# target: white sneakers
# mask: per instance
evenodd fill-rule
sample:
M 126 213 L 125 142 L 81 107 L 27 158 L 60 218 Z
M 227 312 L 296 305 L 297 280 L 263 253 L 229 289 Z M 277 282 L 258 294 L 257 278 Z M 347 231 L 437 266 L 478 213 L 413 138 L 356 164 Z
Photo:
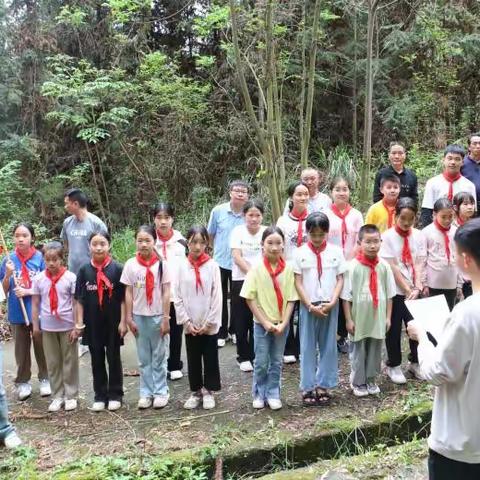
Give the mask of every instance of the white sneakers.
M 283 363 L 286 364 L 292 364 L 297 362 L 296 357 L 293 355 L 284 355 L 283 358 Z
M 162 396 L 155 396 L 153 400 L 153 408 L 156 409 L 160 409 L 165 407 L 168 403 L 169 399 L 169 395 L 166 395 Z
M 201 395 L 200 395 L 196 393 L 192 393 L 185 403 L 184 406 L 185 409 L 194 409 L 198 407 L 199 406 L 202 399 Z
M 175 370 L 170 372 L 170 380 L 175 381 L 173 380 L 177 380 L 183 378 L 183 372 L 180 370 Z
M 108 403 L 108 410 L 111 411 L 115 411 L 120 409 L 122 405 L 121 401 L 114 400 L 110 400 Z
M 265 407 L 265 403 L 263 399 L 259 397 L 255 397 L 257 398 L 254 398 L 252 405 L 254 409 L 262 409 Z
M 201 402 L 204 410 L 209 410 L 215 408 L 216 403 L 213 394 L 208 391 L 204 393 L 196 392 L 192 393 L 191 395 L 184 404 L 184 409 L 194 409 L 199 407 Z
M 22 401 L 26 399 L 30 396 L 32 392 L 32 388 L 30 383 L 22 383 L 17 385 L 17 393 L 18 399 Z
M 267 403 L 271 410 L 278 410 L 282 408 L 282 403 L 280 399 L 277 399 L 267 398 Z
M 215 407 L 215 401 L 214 396 L 210 393 L 206 392 L 208 393 L 203 394 L 203 409 L 207 410 L 212 409 Z
M 138 409 L 147 409 L 151 407 L 152 405 L 152 399 L 149 397 L 141 397 L 138 401 Z
M 45 396 L 50 396 L 51 394 L 51 389 L 50 384 L 48 379 L 43 379 L 39 381 L 40 387 L 39 386 L 40 396 L 44 397 Z
M 356 386 L 352 384 L 351 385 L 353 395 L 360 398 L 361 397 L 365 397 L 369 395 L 366 385 Z
M 420 367 L 418 363 L 414 363 L 410 362 L 408 366 L 408 372 L 412 374 L 416 379 L 421 380 L 426 380 L 421 372 L 421 371 Z
M 396 384 L 405 384 L 407 381 L 404 375 L 400 366 L 394 367 L 388 367 L 388 365 L 385 369 L 385 372 L 392 382 Z
M 380 389 L 377 384 L 373 383 L 367 383 L 367 386 L 366 386 L 368 394 L 371 395 L 376 395 L 380 394 Z
M 22 441 L 18 436 L 14 430 L 13 432 L 6 436 L 4 440 L 4 444 L 7 449 L 11 449 L 18 448 L 21 444 L 22 446 Z
M 91 409 L 92 411 L 99 412 L 105 410 L 105 402 L 104 402 L 97 401 L 93 403 Z
M 66 399 L 64 403 L 65 412 L 66 411 L 71 411 L 77 409 L 78 403 L 77 399 Z
M 93 403 L 91 410 L 97 412 L 104 411 L 106 407 L 106 406 L 105 402 L 98 401 Z M 121 401 L 111 400 L 108 403 L 108 410 L 111 411 L 115 411 L 121 408 L 122 404 Z M 68 399 L 65 403 L 65 408 L 67 411 L 67 402 L 69 401 Z
M 58 412 L 62 407 L 64 403 L 64 402 L 63 398 L 55 398 L 50 404 L 48 408 L 48 411 L 51 412 Z
M 253 370 L 253 366 L 251 362 L 249 361 L 244 361 L 239 363 L 239 367 L 241 371 L 246 372 L 252 372 Z

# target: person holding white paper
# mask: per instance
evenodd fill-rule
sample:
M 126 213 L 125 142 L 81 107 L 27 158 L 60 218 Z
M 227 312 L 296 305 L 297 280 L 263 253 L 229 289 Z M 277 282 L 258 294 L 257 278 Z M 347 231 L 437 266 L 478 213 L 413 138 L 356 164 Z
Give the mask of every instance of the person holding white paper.
M 457 230 L 454 238 L 457 255 L 457 267 L 472 279 L 473 295 L 455 306 L 436 347 L 429 341 L 426 331 L 418 321 L 411 321 L 408 325 L 408 334 L 412 340 L 418 341 L 418 356 L 421 374 L 429 382 L 437 387 L 435 394 L 430 435 L 428 443 L 430 449 L 429 458 L 429 480 L 448 480 L 452 479 L 473 480 L 480 478 L 480 417 L 477 412 L 480 400 L 480 303 L 480 219 L 473 219 Z

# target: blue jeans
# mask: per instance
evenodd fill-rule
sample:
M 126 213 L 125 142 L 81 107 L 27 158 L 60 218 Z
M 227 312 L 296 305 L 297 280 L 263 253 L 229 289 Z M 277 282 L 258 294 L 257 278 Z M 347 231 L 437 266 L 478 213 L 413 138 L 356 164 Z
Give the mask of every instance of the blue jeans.
M 163 320 L 163 316 L 149 316 L 133 315 L 133 319 L 136 324 L 138 329 L 138 333 L 136 337 L 137 351 L 140 373 L 140 397 L 164 396 L 168 395 L 169 390 L 167 384 L 167 362 L 169 355 L 169 335 L 162 336 L 160 332 L 160 327 Z
M 3 369 L 2 361 L 3 359 L 3 348 L 0 344 L 0 440 L 4 440 L 7 436 L 15 430 L 13 426 L 9 423 L 8 418 L 8 409 L 6 393 L 2 383 Z
M 302 304 L 300 307 L 300 348 L 301 352 L 300 367 L 300 389 L 306 392 L 311 391 L 316 387 L 328 389 L 337 386 L 338 382 L 338 362 L 336 336 L 337 331 L 338 313 L 338 302 L 326 318 L 317 317 L 307 311 L 309 310 Z
M 261 324 L 254 322 L 254 348 L 255 352 L 252 394 L 254 398 L 269 399 L 280 399 L 280 393 L 282 366 L 283 357 L 286 340 L 288 334 L 289 326 L 287 326 L 281 335 L 275 335 L 266 331 Z

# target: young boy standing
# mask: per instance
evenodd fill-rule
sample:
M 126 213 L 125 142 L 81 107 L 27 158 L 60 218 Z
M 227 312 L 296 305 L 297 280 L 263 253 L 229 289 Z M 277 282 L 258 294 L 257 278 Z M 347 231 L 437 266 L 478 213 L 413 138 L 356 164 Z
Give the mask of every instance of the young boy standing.
M 408 326 L 408 333 L 412 339 L 418 341 L 418 355 L 421 372 L 425 379 L 437 387 L 435 394 L 430 435 L 428 442 L 430 448 L 429 461 L 429 480 L 445 480 L 450 479 L 475 480 L 480 478 L 480 417 L 478 413 L 478 405 L 480 401 L 480 377 L 478 373 L 480 369 L 480 249 L 480 219 L 473 219 L 458 229 L 454 238 L 457 254 L 457 264 L 460 270 L 472 279 L 473 295 L 455 306 L 436 347 L 428 340 L 426 332 L 417 321 L 411 321 Z
M 346 321 L 347 329 L 351 337 L 353 349 L 351 355 L 351 370 L 350 381 L 353 393 L 357 398 L 381 392 L 375 380 L 380 371 L 382 346 L 386 333 L 390 326 L 392 307 L 392 299 L 396 293 L 395 280 L 390 266 L 378 258 L 381 242 L 381 236 L 378 228 L 370 223 L 360 227 L 359 236 L 360 253 L 350 263 L 344 277 L 344 287 L 341 295 Z
M 399 177 L 394 174 L 387 174 L 380 179 L 380 191 L 383 195 L 382 199 L 371 206 L 368 211 L 365 220 L 365 224 L 371 224 L 376 225 L 381 234 L 393 226 L 395 222 L 395 209 L 400 192 L 401 185 Z

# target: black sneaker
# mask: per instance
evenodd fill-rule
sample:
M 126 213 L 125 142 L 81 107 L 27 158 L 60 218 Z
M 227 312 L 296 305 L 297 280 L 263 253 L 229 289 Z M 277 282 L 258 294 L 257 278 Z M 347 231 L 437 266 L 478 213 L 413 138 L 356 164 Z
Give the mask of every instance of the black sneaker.
M 339 353 L 343 354 L 347 354 L 349 349 L 348 343 L 347 342 L 345 338 L 340 338 L 337 342 L 337 349 Z

